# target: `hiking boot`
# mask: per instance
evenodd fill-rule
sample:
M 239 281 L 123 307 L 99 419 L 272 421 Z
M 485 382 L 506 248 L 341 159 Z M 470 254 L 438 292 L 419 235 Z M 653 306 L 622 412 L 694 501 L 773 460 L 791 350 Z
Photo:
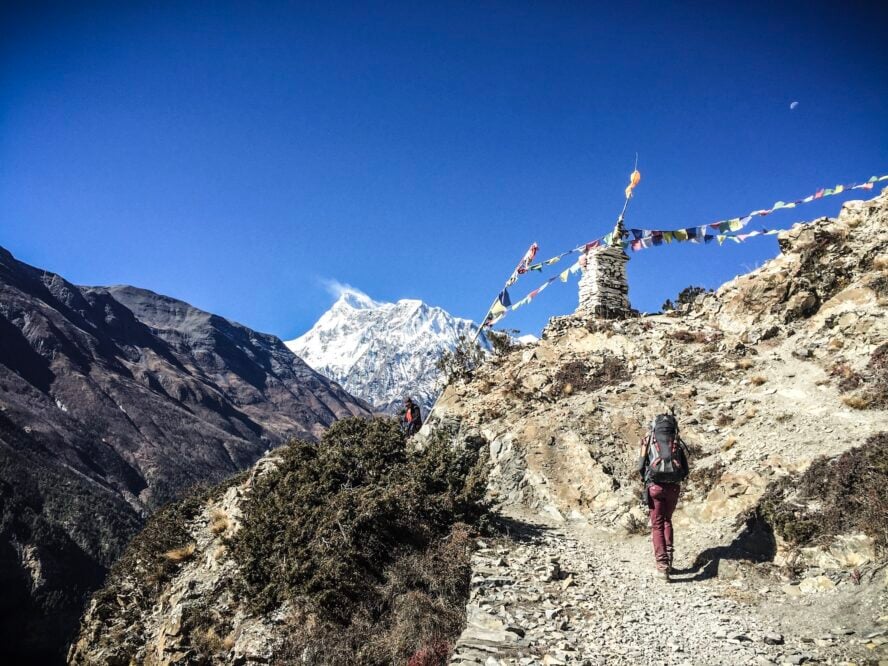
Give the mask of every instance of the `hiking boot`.
M 660 579 L 666 581 L 664 582 L 669 582 L 670 578 L 668 569 L 657 569 L 656 576 Z

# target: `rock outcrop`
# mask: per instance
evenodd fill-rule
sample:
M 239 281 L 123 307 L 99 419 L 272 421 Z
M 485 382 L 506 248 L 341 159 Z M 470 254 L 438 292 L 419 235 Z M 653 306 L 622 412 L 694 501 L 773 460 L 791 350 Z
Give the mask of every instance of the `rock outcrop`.
M 82 630 L 69 655 L 70 664 L 129 664 L 135 652 L 140 663 L 163 664 L 191 664 L 196 647 L 208 650 L 221 648 L 224 641 L 231 663 L 269 663 L 282 638 L 275 630 L 291 609 L 285 607 L 267 616 L 250 615 L 236 597 L 236 565 L 227 553 L 229 540 L 241 527 L 243 501 L 250 495 L 256 481 L 277 468 L 278 459 L 273 451 L 258 461 L 249 475 L 193 499 L 189 511 L 182 511 L 175 518 L 181 546 L 161 555 L 164 565 L 174 570 L 158 596 L 150 596 L 151 586 L 138 577 L 121 575 L 113 588 L 114 605 L 126 611 L 109 616 L 107 593 L 93 600 L 85 616 Z M 195 625 L 231 627 L 231 633 L 220 635 L 215 631 L 195 630 Z M 144 573 L 151 569 L 151 563 L 139 561 Z M 129 548 L 139 548 L 141 544 L 134 542 Z M 147 549 L 158 544 L 145 544 Z M 197 640 L 206 644 L 195 646 Z

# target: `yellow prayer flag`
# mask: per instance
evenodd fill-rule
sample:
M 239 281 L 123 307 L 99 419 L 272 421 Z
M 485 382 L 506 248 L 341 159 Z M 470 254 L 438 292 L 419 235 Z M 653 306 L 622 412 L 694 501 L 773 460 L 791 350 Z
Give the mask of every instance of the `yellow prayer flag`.
M 491 307 L 490 312 L 491 317 L 499 318 L 499 316 L 506 312 L 506 307 L 497 299 Z
M 663 238 L 664 240 L 667 244 L 672 242 L 673 238 L 673 233 L 669 231 L 664 231 L 663 234 Z
M 742 222 L 738 219 L 734 219 L 729 221 L 729 227 L 730 231 L 736 231 L 740 230 L 743 226 Z
M 672 233 L 677 241 L 684 241 L 688 239 L 688 234 L 686 230 L 677 230 Z

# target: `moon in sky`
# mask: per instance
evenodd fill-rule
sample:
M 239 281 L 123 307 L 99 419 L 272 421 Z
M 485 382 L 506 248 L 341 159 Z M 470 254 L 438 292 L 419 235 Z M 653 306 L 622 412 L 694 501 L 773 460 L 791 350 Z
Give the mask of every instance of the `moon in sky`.
M 799 105 L 799 102 L 797 101 L 793 101 L 790 105 L 790 109 L 793 110 Z

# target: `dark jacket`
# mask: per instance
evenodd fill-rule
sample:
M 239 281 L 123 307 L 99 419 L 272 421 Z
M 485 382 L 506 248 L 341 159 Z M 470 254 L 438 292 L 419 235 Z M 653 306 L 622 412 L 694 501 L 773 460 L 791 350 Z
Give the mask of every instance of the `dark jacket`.
M 416 432 L 422 425 L 421 409 L 420 409 L 419 405 L 411 401 L 405 405 L 405 408 L 402 413 L 402 420 L 407 429 L 410 433 Z

